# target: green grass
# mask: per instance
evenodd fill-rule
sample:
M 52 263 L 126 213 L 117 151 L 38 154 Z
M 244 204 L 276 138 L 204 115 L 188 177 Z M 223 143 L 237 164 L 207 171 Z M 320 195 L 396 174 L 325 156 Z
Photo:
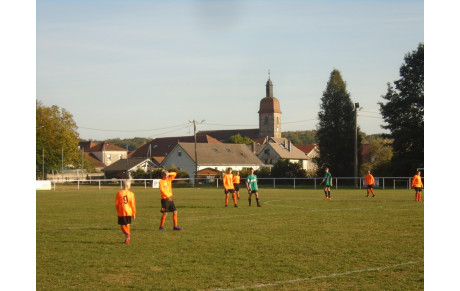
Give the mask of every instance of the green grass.
M 415 203 L 412 190 L 376 190 L 377 198 L 365 197 L 365 190 L 332 190 L 332 201 L 324 201 L 322 190 L 264 189 L 260 191 L 262 207 L 248 206 L 247 194 L 242 192 L 239 208 L 224 208 L 223 189 L 174 189 L 176 206 L 178 210 L 179 224 L 185 230 L 180 232 L 172 231 L 172 215 L 168 215 L 165 226 L 166 232 L 158 231 L 160 219 L 160 195 L 158 189 L 133 188 L 137 204 L 137 218 L 131 226 L 132 239 L 129 245 L 123 244 L 124 235 L 118 226 L 114 201 L 118 187 L 103 190 L 37 191 L 36 290 L 122 290 L 126 289 L 145 290 L 213 290 L 217 289 L 282 290 L 424 290 L 424 203 Z

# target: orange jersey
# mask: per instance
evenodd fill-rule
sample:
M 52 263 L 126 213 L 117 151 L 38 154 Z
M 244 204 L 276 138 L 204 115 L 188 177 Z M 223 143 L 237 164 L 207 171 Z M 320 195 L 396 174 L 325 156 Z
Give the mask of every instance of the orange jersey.
M 412 182 L 412 185 L 411 186 L 415 188 L 423 188 L 423 184 L 421 178 L 421 176 L 419 175 L 414 175 Z
M 172 180 L 176 177 L 177 173 L 173 172 L 170 172 L 168 177 L 167 179 L 163 179 L 159 181 L 159 187 L 161 194 L 161 199 L 165 199 L 169 198 L 173 195 L 172 192 Z
M 373 175 L 369 174 L 367 174 L 365 178 L 365 184 L 370 185 L 374 185 L 375 183 L 375 181 Z
M 117 211 L 117 215 L 120 217 L 125 216 L 134 216 L 136 213 L 136 206 L 134 193 L 128 190 L 121 190 L 117 192 L 116 199 L 115 203 Z
M 225 174 L 223 179 L 223 183 L 224 187 L 226 190 L 230 189 L 234 189 L 233 180 L 233 175 L 231 174 Z
M 239 175 L 237 176 L 233 176 L 233 184 L 240 184 L 240 176 Z

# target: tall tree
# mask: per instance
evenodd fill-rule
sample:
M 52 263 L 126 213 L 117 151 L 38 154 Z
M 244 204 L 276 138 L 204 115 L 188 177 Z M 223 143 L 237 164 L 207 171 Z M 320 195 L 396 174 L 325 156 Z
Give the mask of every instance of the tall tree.
M 390 136 L 394 139 L 392 164 L 393 174 L 407 176 L 413 174 L 416 170 L 416 168 L 423 167 L 424 163 L 424 44 L 420 43 L 417 49 L 405 55 L 404 62 L 400 68 L 400 79 L 394 82 L 394 88 L 389 82 L 386 95 L 381 97 L 388 101 L 385 103 L 379 102 L 381 113 L 386 124 L 381 127 L 391 130 Z
M 324 170 L 327 166 L 335 176 L 350 177 L 354 176 L 354 163 L 355 159 L 354 155 L 355 137 L 355 117 L 354 106 L 350 98 L 350 95 L 346 88 L 346 84 L 343 80 L 339 71 L 334 69 L 331 73 L 325 90 L 321 99 L 320 110 L 318 114 L 319 122 L 317 129 L 316 136 L 320 152 L 320 157 L 318 160 L 319 169 Z M 361 152 L 361 134 L 358 134 L 358 153 Z M 358 165 L 358 173 L 359 171 L 359 163 Z
M 77 126 L 71 114 L 63 108 L 61 109 L 55 105 L 48 107 L 44 106 L 41 102 L 37 100 L 36 105 L 36 169 L 37 177 L 41 177 L 43 167 L 46 174 L 52 170 L 60 171 L 62 164 L 65 166 L 69 164 L 78 165 L 78 160 L 82 161 L 78 151 L 79 136 L 77 132 Z

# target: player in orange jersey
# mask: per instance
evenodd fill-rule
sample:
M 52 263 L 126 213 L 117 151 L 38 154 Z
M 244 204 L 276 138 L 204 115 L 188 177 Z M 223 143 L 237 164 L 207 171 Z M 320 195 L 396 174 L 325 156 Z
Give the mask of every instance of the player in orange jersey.
M 239 187 L 240 181 L 239 171 L 236 171 L 236 175 L 234 176 L 233 177 L 233 183 L 236 195 L 238 200 L 240 199 Z
M 159 187 L 161 195 L 161 210 L 162 214 L 161 219 L 159 230 L 165 231 L 164 225 L 166 218 L 168 212 L 173 212 L 173 230 L 180 231 L 183 229 L 179 227 L 178 228 L 177 211 L 175 205 L 172 199 L 173 194 L 172 191 L 172 180 L 176 177 L 177 173 L 173 172 L 169 172 L 166 170 L 162 170 L 162 178 L 159 182 Z
M 421 175 L 420 177 L 421 173 L 420 171 L 417 171 L 416 175 L 414 175 L 412 182 L 411 187 L 415 189 L 415 201 L 417 202 L 421 202 L 421 191 L 423 188 L 424 187 L 422 182 Z
M 234 207 L 238 207 L 237 202 L 233 180 L 232 169 L 230 168 L 228 168 L 226 174 L 224 174 L 223 178 L 223 182 L 225 197 L 225 207 L 229 206 L 228 205 L 229 192 L 230 194 L 231 192 L 234 203 Z
M 131 217 L 135 220 L 136 208 L 135 197 L 133 192 L 129 191 L 131 184 L 131 180 L 124 180 L 124 189 L 117 192 L 115 204 L 117 210 L 118 220 L 118 224 L 121 225 L 121 229 L 125 235 L 125 244 L 129 244 L 131 235 L 130 231 Z
M 372 174 L 371 175 L 371 171 L 368 171 L 368 173 L 365 177 L 364 185 L 367 185 L 367 197 L 369 197 L 369 190 L 372 194 L 372 197 L 375 197 L 375 195 L 373 187 L 375 184 L 375 180 Z

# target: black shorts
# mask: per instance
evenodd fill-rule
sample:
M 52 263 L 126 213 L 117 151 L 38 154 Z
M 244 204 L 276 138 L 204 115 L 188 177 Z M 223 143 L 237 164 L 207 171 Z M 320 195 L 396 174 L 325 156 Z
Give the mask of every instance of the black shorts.
M 254 194 L 258 193 L 258 190 L 249 190 L 248 193 L 250 194 Z
M 235 191 L 238 192 L 239 192 L 240 188 L 239 190 L 239 184 L 234 184 Z
M 373 185 L 367 185 L 368 190 L 369 189 L 372 189 L 373 187 Z
M 422 188 L 418 187 L 414 187 L 415 191 L 417 192 L 421 192 L 422 190 Z
M 123 217 L 118 217 L 118 224 L 121 225 L 127 225 L 131 224 L 131 216 L 121 216 Z
M 234 194 L 235 190 L 236 189 L 225 189 L 225 191 L 224 191 L 226 195 L 229 193 Z
M 172 212 L 176 211 L 176 207 L 175 206 L 174 201 L 167 199 L 161 199 L 161 208 L 160 212 L 164 213 L 168 212 Z

